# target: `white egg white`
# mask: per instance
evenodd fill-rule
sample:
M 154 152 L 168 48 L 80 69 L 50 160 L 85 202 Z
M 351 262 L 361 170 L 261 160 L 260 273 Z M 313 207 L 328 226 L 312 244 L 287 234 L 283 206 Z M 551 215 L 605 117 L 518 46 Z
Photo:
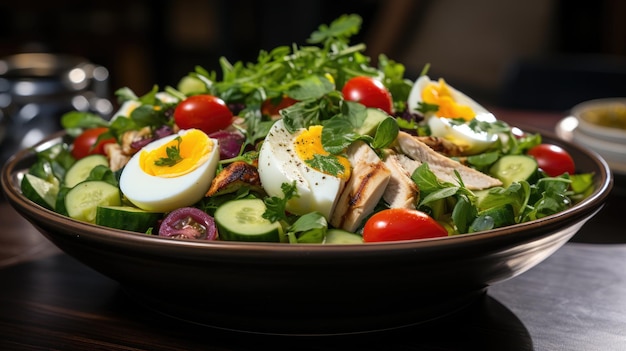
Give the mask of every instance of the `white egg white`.
M 411 113 L 419 113 L 418 110 L 419 103 L 423 101 L 422 96 L 422 92 L 427 85 L 431 83 L 438 83 L 437 81 L 433 81 L 426 75 L 422 75 L 414 83 L 409 95 L 408 102 L 408 107 Z M 489 113 L 487 109 L 465 94 L 446 83 L 451 92 L 452 98 L 459 104 L 469 106 L 476 114 Z M 438 116 L 441 117 L 454 117 L 452 116 Z M 434 115 L 437 116 L 436 112 Z
M 490 146 L 498 140 L 498 134 L 489 133 L 482 131 L 476 131 L 471 128 L 468 123 L 462 124 L 455 123 L 452 119 L 440 117 L 431 117 L 428 121 L 432 136 L 441 137 L 453 142 L 463 148 L 464 154 L 469 155 L 476 154 L 484 151 Z M 491 123 L 496 121 L 495 117 L 490 113 L 481 113 L 475 117 L 477 120 Z
M 177 177 L 167 178 L 150 175 L 141 168 L 139 162 L 140 152 L 136 153 L 129 161 L 123 170 L 120 179 L 120 189 L 129 201 L 139 208 L 150 211 L 167 212 L 179 208 L 193 205 L 204 197 L 214 177 L 219 160 L 219 149 L 218 140 L 211 139 L 214 143 L 208 159 L 191 172 Z M 178 134 L 174 134 L 155 141 L 145 146 L 143 150 L 150 151 L 160 147 L 188 131 L 181 130 Z
M 436 113 L 425 116 L 431 131 L 431 135 L 447 139 L 464 148 L 464 153 L 469 155 L 479 153 L 483 151 L 497 141 L 499 135 L 483 132 L 476 132 L 467 124 L 462 124 L 454 123 L 450 117 L 456 116 L 441 116 Z M 474 118 L 478 120 L 491 123 L 497 120 L 488 110 L 471 98 L 448 84 L 452 99 L 456 102 L 461 105 L 469 106 L 476 114 Z M 422 96 L 422 92 L 430 83 L 437 84 L 439 82 L 431 80 L 428 76 L 424 75 L 417 79 L 413 86 L 408 99 L 409 109 L 414 113 L 418 113 L 418 106 L 423 101 Z
M 320 212 L 324 217 L 329 218 L 341 191 L 345 185 L 345 181 L 339 178 L 316 170 L 310 167 L 296 155 L 293 143 L 297 134 L 291 134 L 285 127 L 282 120 L 278 120 L 272 127 L 261 147 L 259 154 L 259 164 L 258 168 L 262 186 L 270 196 L 284 197 L 281 187 L 284 182 L 290 184 L 295 181 L 298 197 L 290 199 L 287 204 L 287 210 L 295 214 L 302 215 L 314 211 Z

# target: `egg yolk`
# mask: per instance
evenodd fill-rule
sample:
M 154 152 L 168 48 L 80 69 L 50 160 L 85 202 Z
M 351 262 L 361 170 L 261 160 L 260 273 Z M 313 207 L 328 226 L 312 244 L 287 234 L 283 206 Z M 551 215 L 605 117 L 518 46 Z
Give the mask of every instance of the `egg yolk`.
M 457 118 L 462 118 L 468 121 L 475 117 L 475 112 L 467 105 L 458 104 L 454 99 L 452 95 L 452 92 L 443 79 L 439 79 L 437 83 L 430 82 L 422 91 L 422 100 L 427 103 L 440 106 L 437 112 L 438 117 Z
M 140 153 L 139 163 L 142 170 L 149 175 L 167 178 L 172 178 L 181 176 L 189 173 L 193 171 L 208 160 L 210 153 L 214 146 L 213 141 L 203 132 L 199 130 L 193 129 L 177 135 L 181 138 L 175 138 L 161 146 L 148 151 L 145 150 Z M 179 154 L 177 158 L 172 158 L 172 151 Z M 169 164 L 159 161 L 168 160 L 175 160 Z M 168 147 L 171 152 L 168 154 Z
M 349 160 L 345 157 L 337 155 L 332 155 L 323 148 L 321 140 L 321 136 L 323 128 L 321 125 L 316 125 L 304 130 L 297 135 L 294 142 L 295 151 L 298 157 L 312 167 L 321 172 L 346 180 L 350 177 L 351 166 Z M 321 156 L 320 162 L 315 164 L 329 165 L 327 167 L 317 167 L 311 166 L 311 161 L 315 160 L 316 156 Z M 336 172 L 330 172 L 329 169 L 336 169 L 337 164 L 341 165 L 340 168 L 344 168 Z

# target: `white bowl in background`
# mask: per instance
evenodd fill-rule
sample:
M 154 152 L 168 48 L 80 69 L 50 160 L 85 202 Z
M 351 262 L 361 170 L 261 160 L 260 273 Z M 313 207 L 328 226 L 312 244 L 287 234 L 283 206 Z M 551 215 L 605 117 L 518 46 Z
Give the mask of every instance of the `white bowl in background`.
M 572 140 L 580 145 L 587 147 L 601 155 L 608 164 L 612 171 L 617 173 L 626 174 L 626 144 L 619 144 L 590 136 L 583 131 L 582 130 L 579 124 L 579 128 L 573 130 L 572 135 Z
M 612 143 L 626 147 L 626 98 L 605 98 L 586 101 L 578 104 L 571 109 L 571 115 L 575 117 L 578 121 L 577 132 L 585 134 L 590 138 L 594 138 L 605 143 Z

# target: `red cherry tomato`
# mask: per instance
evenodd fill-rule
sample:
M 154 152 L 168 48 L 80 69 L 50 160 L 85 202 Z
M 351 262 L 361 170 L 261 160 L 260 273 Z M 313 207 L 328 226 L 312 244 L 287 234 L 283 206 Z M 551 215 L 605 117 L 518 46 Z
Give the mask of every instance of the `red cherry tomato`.
M 92 154 L 100 154 L 105 155 L 104 149 L 104 145 L 111 143 L 117 143 L 116 139 L 112 137 L 101 140 L 96 144 L 97 141 L 100 135 L 108 131 L 108 128 L 104 127 L 98 127 L 85 130 L 73 141 L 71 153 L 74 158 L 79 159 Z
M 573 159 L 567 151 L 557 145 L 549 144 L 540 144 L 529 149 L 527 153 L 536 159 L 538 164 L 538 167 L 551 177 L 555 177 L 565 173 L 574 174 L 575 172 L 575 164 Z
M 176 124 L 182 129 L 188 129 L 195 128 L 203 131 L 208 134 L 224 129 L 231 125 L 233 121 L 233 114 L 227 106 L 224 101 L 217 97 L 203 94 L 191 96 L 179 103 L 174 112 L 174 119 Z
M 344 99 L 361 103 L 367 107 L 378 108 L 389 114 L 392 114 L 393 108 L 393 103 L 391 95 L 384 85 L 379 81 L 373 78 L 364 76 L 358 76 L 348 80 L 342 89 Z
M 447 230 L 434 219 L 421 211 L 402 208 L 384 209 L 370 217 L 364 226 L 363 235 L 364 242 L 375 242 L 407 240 L 443 237 L 448 236 Z
M 294 104 L 298 102 L 298 101 L 294 99 L 287 96 L 283 96 L 280 100 L 276 99 L 268 99 L 263 102 L 261 108 L 261 113 L 266 116 L 279 116 L 279 111 Z

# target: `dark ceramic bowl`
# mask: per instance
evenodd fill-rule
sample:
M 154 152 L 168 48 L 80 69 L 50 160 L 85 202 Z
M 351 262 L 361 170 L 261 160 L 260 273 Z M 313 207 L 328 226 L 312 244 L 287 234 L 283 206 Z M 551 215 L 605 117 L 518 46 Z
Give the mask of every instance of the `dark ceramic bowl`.
M 124 289 L 141 303 L 167 315 L 213 327 L 258 333 L 287 334 L 344 334 L 376 331 L 427 322 L 456 312 L 469 304 L 485 292 L 490 285 L 515 277 L 536 265 L 561 247 L 592 217 L 601 209 L 612 187 L 612 178 L 607 165 L 597 154 L 549 135 L 544 135 L 544 140 L 564 146 L 574 157 L 579 172 L 594 172 L 596 190 L 584 201 L 561 213 L 527 223 L 480 233 L 428 240 L 354 245 L 322 246 L 324 245 L 185 241 L 145 235 L 79 222 L 44 209 L 21 195 L 19 183 L 22 175 L 35 159 L 33 152 L 25 150 L 12 157 L 3 168 L 1 182 L 8 201 L 42 233 L 60 248 L 85 264 L 119 282 Z M 59 134 L 48 139 L 45 143 L 58 142 L 64 137 Z

